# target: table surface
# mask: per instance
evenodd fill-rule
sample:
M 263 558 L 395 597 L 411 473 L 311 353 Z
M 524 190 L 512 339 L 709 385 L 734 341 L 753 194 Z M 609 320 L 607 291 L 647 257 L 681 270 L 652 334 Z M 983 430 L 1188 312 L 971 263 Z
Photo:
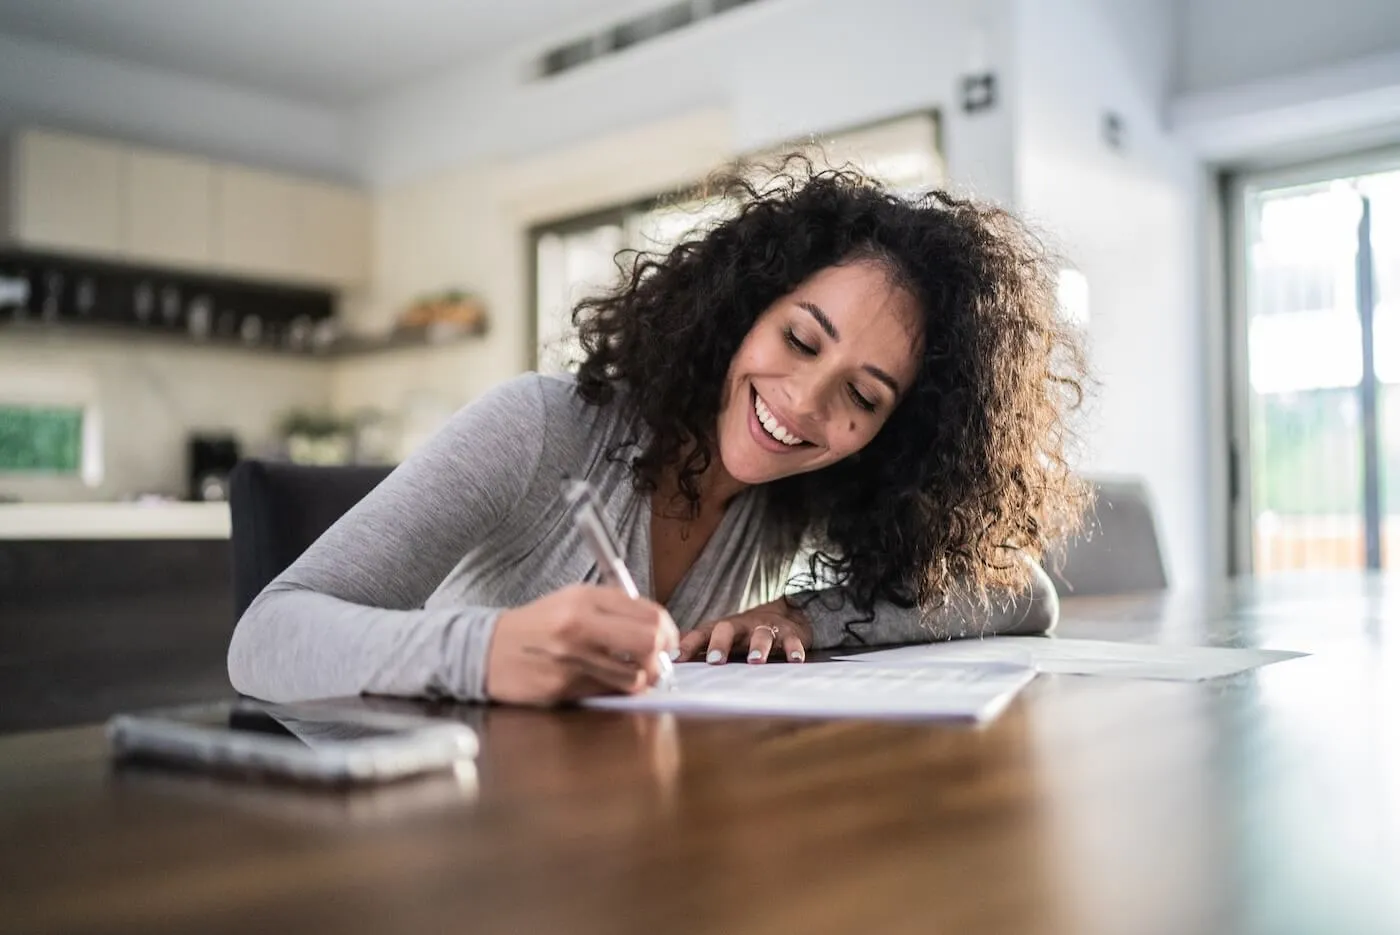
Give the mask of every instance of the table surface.
M 1243 581 L 1211 599 L 1164 595 L 1067 600 L 1062 636 L 1293 649 L 1313 654 L 1218 681 L 1188 683 L 1042 675 L 989 727 L 768 719 L 684 719 L 616 713 L 443 706 L 433 712 L 469 721 L 483 736 L 476 774 L 355 793 L 319 793 L 109 766 L 96 726 L 0 738 L 0 932 L 469 931 L 476 933 L 927 933 L 1400 933 L 1400 584 L 1377 576 L 1323 575 Z M 350 703 L 398 709 L 404 702 L 357 700 Z

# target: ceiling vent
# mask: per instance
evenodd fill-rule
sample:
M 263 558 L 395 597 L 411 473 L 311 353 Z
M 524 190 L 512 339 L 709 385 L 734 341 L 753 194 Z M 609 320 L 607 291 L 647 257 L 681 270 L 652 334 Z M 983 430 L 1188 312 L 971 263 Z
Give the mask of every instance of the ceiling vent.
M 538 61 L 537 78 L 549 78 L 580 67 L 590 62 L 615 54 L 737 8 L 753 4 L 759 0 L 685 0 L 615 24 L 598 32 L 581 37 L 548 50 Z

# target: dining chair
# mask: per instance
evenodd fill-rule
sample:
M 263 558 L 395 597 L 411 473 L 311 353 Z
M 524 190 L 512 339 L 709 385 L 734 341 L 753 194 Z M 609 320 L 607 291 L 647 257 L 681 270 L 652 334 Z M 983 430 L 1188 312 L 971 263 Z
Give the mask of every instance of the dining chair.
M 235 616 L 239 617 L 267 584 L 296 560 L 324 532 L 371 491 L 393 470 L 391 466 L 311 466 L 249 459 L 238 462 L 230 476 L 230 499 Z
M 1169 584 L 1152 499 L 1145 483 L 1137 478 L 1088 478 L 1095 489 L 1095 503 L 1082 531 L 1047 556 L 1046 569 L 1063 596 L 1094 596 L 1164 590 Z

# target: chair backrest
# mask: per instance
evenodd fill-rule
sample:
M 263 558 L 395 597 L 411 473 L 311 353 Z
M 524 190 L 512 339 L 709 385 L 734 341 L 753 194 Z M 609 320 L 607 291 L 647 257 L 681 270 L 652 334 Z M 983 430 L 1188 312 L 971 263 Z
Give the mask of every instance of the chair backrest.
M 1048 556 L 1047 570 L 1063 596 L 1090 596 L 1163 590 L 1168 583 L 1151 497 L 1144 483 L 1136 479 L 1090 479 L 1096 490 L 1095 507 L 1082 532 L 1065 544 L 1061 553 Z
M 230 475 L 230 498 L 235 614 L 238 618 L 267 584 L 296 560 L 315 540 L 381 482 L 393 469 L 386 466 L 308 466 L 253 460 L 240 461 Z

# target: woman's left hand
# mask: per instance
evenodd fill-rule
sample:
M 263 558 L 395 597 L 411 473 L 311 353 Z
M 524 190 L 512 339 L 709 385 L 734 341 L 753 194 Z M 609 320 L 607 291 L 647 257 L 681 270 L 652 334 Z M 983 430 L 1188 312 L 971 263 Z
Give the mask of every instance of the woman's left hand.
M 793 662 L 804 662 L 807 650 L 813 643 L 813 631 L 798 610 L 789 606 L 784 599 L 780 598 L 739 614 L 699 625 L 680 639 L 678 662 L 690 661 L 700 657 L 713 664 L 725 663 L 732 656 L 744 656 L 749 663 L 760 664 L 774 657 Z

